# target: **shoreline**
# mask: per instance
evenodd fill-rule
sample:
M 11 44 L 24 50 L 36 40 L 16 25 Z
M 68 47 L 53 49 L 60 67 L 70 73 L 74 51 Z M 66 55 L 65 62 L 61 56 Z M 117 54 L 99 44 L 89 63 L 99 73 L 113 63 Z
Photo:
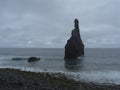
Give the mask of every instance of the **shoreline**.
M 80 81 L 76 81 L 72 79 L 66 77 L 64 74 L 60 73 L 54 73 L 50 74 L 52 73 L 42 72 L 34 72 L 26 71 L 22 71 L 18 69 L 14 69 L 4 68 L 5 69 L 0 69 L 0 90 L 120 90 L 120 85 L 110 84 L 112 85 L 102 84 L 97 84 L 90 82 L 89 83 Z

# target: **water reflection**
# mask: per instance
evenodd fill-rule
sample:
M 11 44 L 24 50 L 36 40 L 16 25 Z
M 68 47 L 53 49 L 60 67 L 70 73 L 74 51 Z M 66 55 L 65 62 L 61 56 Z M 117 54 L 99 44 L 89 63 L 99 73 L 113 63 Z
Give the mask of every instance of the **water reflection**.
M 83 61 L 84 57 L 82 57 L 78 59 L 71 59 L 65 60 L 65 68 L 70 71 L 80 71 L 83 67 Z

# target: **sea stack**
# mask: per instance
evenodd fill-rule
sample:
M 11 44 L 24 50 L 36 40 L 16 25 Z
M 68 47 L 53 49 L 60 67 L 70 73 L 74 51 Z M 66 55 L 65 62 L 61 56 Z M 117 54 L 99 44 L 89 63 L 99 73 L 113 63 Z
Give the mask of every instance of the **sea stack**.
M 65 46 L 65 54 L 64 59 L 77 59 L 79 57 L 84 55 L 84 45 L 81 39 L 79 27 L 79 23 L 78 19 L 75 19 L 74 22 L 74 29 L 72 31 L 71 36 L 69 40 L 67 40 L 67 44 Z

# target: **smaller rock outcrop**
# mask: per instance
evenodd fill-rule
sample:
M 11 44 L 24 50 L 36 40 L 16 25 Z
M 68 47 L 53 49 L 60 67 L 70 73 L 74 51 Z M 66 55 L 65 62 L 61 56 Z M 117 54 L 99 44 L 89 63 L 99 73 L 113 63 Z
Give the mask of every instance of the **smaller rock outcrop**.
M 79 23 L 78 19 L 75 19 L 74 22 L 74 29 L 72 31 L 70 39 L 68 40 L 66 45 L 65 46 L 65 54 L 64 59 L 76 59 L 76 58 L 81 56 L 84 55 L 84 45 L 81 39 L 81 37 L 79 31 Z
M 28 62 L 33 62 L 41 60 L 39 59 L 41 58 L 34 57 L 30 57 L 29 59 L 28 57 Z

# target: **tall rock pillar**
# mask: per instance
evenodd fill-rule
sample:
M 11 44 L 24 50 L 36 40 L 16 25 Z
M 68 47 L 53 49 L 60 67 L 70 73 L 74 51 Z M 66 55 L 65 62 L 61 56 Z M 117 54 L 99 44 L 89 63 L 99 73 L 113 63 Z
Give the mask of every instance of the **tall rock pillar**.
M 81 56 L 84 55 L 84 45 L 81 39 L 79 27 L 79 23 L 78 19 L 75 19 L 74 22 L 74 29 L 72 31 L 70 39 L 68 40 L 66 45 L 65 46 L 65 54 L 64 59 L 76 59 L 76 58 Z

